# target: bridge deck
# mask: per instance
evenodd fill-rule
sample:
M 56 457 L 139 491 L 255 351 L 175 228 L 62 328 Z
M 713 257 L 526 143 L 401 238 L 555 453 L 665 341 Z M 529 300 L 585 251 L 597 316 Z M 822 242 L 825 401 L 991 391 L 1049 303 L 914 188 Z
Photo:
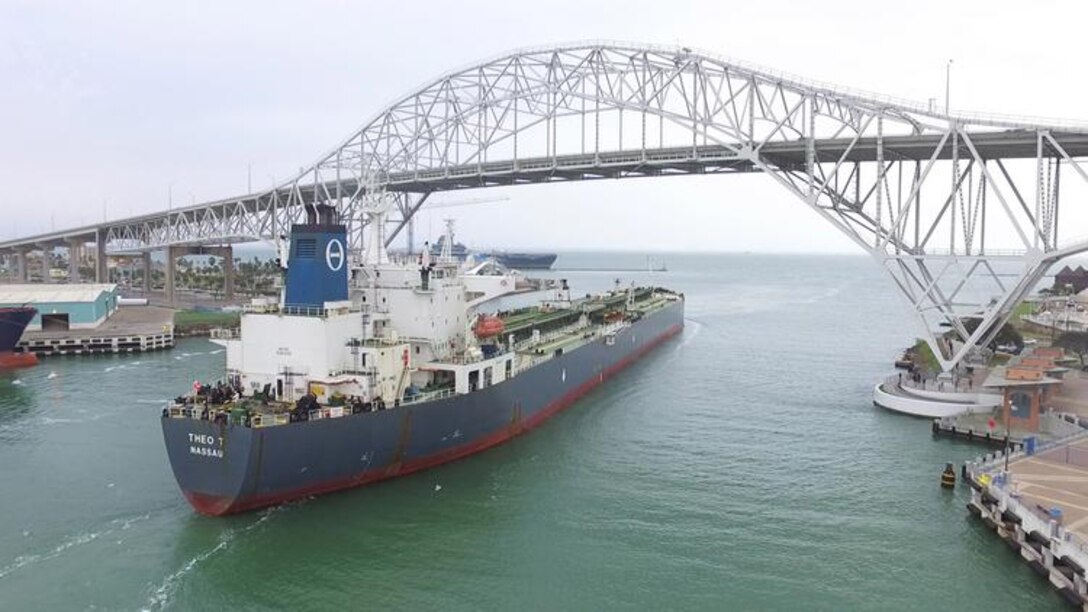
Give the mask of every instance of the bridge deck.
M 760 171 L 742 151 L 748 144 L 738 144 L 731 148 L 720 145 L 615 151 L 476 163 L 429 170 L 396 172 L 386 176 L 385 187 L 391 191 L 419 193 L 545 182 L 640 176 L 657 176 Z M 97 232 L 112 228 L 163 223 L 169 218 L 197 219 L 211 210 L 223 214 L 251 214 L 268 207 L 270 191 L 216 200 L 198 205 L 1 242 L 0 251 L 64 244 L 68 240 L 94 241 Z M 982 159 L 1035 159 L 1038 133 L 1024 129 L 974 133 L 970 138 Z M 865 137 L 854 143 L 851 138 L 815 140 L 815 156 L 820 162 L 833 163 L 843 159 L 848 162 L 873 162 L 877 156 L 877 138 Z M 932 156 L 941 139 L 939 133 L 914 136 L 887 136 L 883 138 L 884 159 L 926 160 Z M 798 140 L 768 142 L 758 149 L 760 157 L 777 168 L 803 170 L 806 162 L 806 141 Z M 1088 133 L 1054 133 L 1054 137 L 1071 157 L 1088 157 Z M 337 182 L 299 187 L 303 200 L 312 200 L 315 193 L 336 193 Z M 359 186 L 353 177 L 338 182 L 341 193 L 352 194 Z M 950 139 L 937 154 L 937 159 L 952 159 L 953 147 Z M 259 237 L 235 236 L 221 242 L 239 242 Z M 279 187 L 280 198 L 285 199 L 293 186 Z M 970 154 L 961 142 L 960 155 L 966 158 Z M 184 239 L 176 244 L 195 243 Z

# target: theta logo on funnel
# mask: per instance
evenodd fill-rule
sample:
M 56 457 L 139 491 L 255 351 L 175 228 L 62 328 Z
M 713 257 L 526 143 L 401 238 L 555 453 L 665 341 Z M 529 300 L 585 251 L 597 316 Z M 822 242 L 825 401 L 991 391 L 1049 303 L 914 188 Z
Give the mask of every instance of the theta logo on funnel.
M 325 256 L 328 268 L 333 271 L 339 271 L 344 264 L 345 254 L 342 242 L 338 239 L 334 238 L 327 243 Z

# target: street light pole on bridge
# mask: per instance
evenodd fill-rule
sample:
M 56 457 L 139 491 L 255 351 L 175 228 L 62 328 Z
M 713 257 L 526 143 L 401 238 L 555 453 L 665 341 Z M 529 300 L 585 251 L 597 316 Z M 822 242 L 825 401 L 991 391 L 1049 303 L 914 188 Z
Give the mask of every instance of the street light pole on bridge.
M 945 100 L 945 113 L 946 115 L 950 113 L 950 70 L 953 63 L 953 59 L 948 59 L 946 65 L 946 77 Z

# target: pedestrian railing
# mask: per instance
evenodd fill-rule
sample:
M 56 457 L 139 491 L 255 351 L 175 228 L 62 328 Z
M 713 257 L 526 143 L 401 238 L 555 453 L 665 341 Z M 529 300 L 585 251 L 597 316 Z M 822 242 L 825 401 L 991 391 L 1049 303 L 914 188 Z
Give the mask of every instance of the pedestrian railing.
M 401 405 L 406 405 L 438 400 L 454 396 L 456 393 L 454 388 L 445 388 L 437 390 L 419 393 L 405 398 L 401 401 Z

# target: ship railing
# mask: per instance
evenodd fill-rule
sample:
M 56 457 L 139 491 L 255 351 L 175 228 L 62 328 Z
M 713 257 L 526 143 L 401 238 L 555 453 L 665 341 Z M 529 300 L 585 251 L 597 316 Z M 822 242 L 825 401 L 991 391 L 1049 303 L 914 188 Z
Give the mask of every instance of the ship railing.
M 329 372 L 329 377 L 344 376 L 360 376 L 370 378 L 377 376 L 378 372 L 376 367 L 370 366 L 372 367 L 360 368 L 347 368 L 339 370 L 333 370 Z
M 350 407 L 341 406 L 327 407 L 308 411 L 308 418 L 310 421 L 334 418 L 338 418 L 351 415 L 352 413 Z
M 279 310 L 283 314 L 296 316 L 319 317 L 327 316 L 328 310 L 323 308 L 317 307 L 284 306 Z
M 577 335 L 589 328 L 574 326 L 568 327 L 541 335 L 538 340 L 528 339 L 515 344 L 515 351 L 522 351 L 531 349 L 538 345 L 544 345 L 565 337 L 571 338 L 571 343 L 564 345 L 564 350 L 572 350 L 585 344 L 597 338 L 615 334 L 627 326 L 626 322 L 621 321 Z
M 243 313 L 258 314 L 262 314 L 275 313 L 279 311 L 279 304 L 244 304 L 242 308 Z
M 513 370 L 513 376 L 516 376 L 523 372 L 528 370 L 554 358 L 555 354 L 550 352 L 542 355 L 535 355 L 530 358 L 522 360 L 520 365 Z
M 346 310 L 343 308 L 328 309 L 320 307 L 286 306 L 281 307 L 274 305 L 247 305 L 242 307 L 244 312 L 254 314 L 273 314 L 278 313 L 287 315 L 313 317 L 318 318 L 340 313 Z M 346 309 L 347 312 L 363 312 L 369 310 L 355 306 Z
M 453 396 L 457 393 L 454 388 L 445 388 L 429 392 L 420 393 L 412 396 L 406 397 L 401 401 L 401 405 L 413 404 L 437 400 Z
M 523 350 L 531 348 L 539 344 L 546 344 L 561 337 L 568 335 L 575 329 L 572 327 L 565 327 L 558 330 L 542 334 L 537 338 L 531 337 L 515 343 L 515 350 Z
M 199 409 L 193 406 L 179 405 L 172 405 L 167 408 L 169 418 L 180 418 L 199 419 L 203 409 Z
M 250 420 L 250 426 L 254 428 L 258 428 L 274 426 L 285 425 L 290 422 L 290 416 L 286 413 L 257 413 L 252 416 Z
M 459 365 L 468 365 L 485 362 L 496 358 L 507 353 L 501 349 L 489 356 L 478 355 L 472 356 L 453 356 L 440 360 L 436 361 L 436 363 Z
M 171 418 L 214 421 L 218 419 L 223 418 L 230 422 L 241 422 L 235 420 L 232 409 L 236 407 L 230 404 L 220 405 L 194 404 L 171 404 L 166 409 L 167 416 Z

